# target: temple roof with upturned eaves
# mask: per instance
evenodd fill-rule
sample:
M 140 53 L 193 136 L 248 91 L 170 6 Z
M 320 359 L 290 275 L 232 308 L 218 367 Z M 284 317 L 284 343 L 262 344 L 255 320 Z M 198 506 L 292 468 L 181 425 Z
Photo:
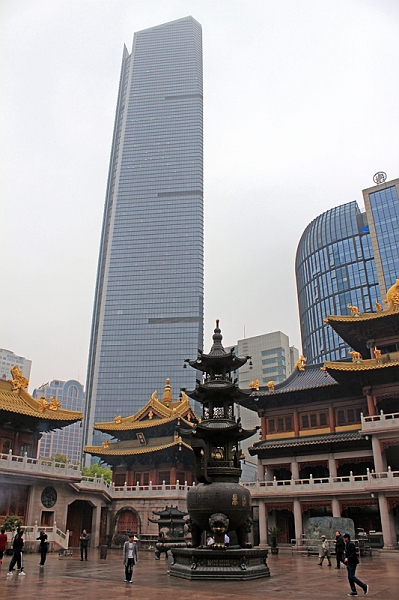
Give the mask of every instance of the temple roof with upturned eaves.
M 81 412 L 62 409 L 61 403 L 53 397 L 48 402 L 45 398 L 37 399 L 33 398 L 27 391 L 28 380 L 23 377 L 21 372 L 17 367 L 13 367 L 12 372 L 12 379 L 7 381 L 2 379 L 0 381 L 0 418 L 3 423 L 12 423 L 18 420 L 19 427 L 22 419 L 28 427 L 40 431 L 50 431 L 57 428 L 63 427 L 81 420 L 83 416 Z
M 160 427 L 169 425 L 173 428 L 173 424 L 182 421 L 186 426 L 191 426 L 199 420 L 190 406 L 188 395 L 181 391 L 181 397 L 178 401 L 173 401 L 171 391 L 170 382 L 167 378 L 162 399 L 157 399 L 157 391 L 154 391 L 149 401 L 134 415 L 126 417 L 119 415 L 114 418 L 114 421 L 108 422 L 100 422 L 94 424 L 94 429 L 107 433 L 116 437 L 122 433 L 132 432 L 151 429 L 155 430 Z
M 105 458 L 115 456 L 133 456 L 151 454 L 169 449 L 174 447 L 179 450 L 179 448 L 185 448 L 191 450 L 191 446 L 184 441 L 181 437 L 176 435 L 163 438 L 151 438 L 147 443 L 140 442 L 139 439 L 135 440 L 129 440 L 113 442 L 106 441 L 100 446 L 86 446 L 84 451 L 93 455 L 104 457 Z
M 286 449 L 290 451 L 294 449 L 303 449 L 310 446 L 325 446 L 346 445 L 355 443 L 357 445 L 365 440 L 357 429 L 352 431 L 338 432 L 316 435 L 277 439 L 262 440 L 256 443 L 249 449 L 249 453 L 253 456 L 265 451 L 278 450 Z M 369 446 L 365 441 L 364 445 Z
M 350 315 L 329 315 L 325 320 L 344 341 L 356 351 L 365 357 L 370 355 L 370 342 L 377 345 L 379 340 L 390 340 L 394 339 L 399 340 L 399 279 L 397 279 L 395 284 L 388 290 L 385 302 L 387 308 L 383 310 L 378 302 L 376 304 L 376 312 L 368 313 L 360 313 L 357 307 L 349 305 Z

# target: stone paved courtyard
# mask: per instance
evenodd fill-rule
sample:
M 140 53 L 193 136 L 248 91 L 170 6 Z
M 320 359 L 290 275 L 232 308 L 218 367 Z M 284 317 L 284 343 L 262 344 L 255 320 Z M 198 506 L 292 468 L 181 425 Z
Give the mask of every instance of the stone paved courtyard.
M 59 559 L 57 554 L 49 554 L 44 569 L 39 569 L 39 554 L 29 554 L 25 556 L 25 578 L 14 574 L 7 578 L 8 563 L 11 558 L 7 556 L 0 567 L 0 598 L 9 600 L 43 598 L 60 600 L 80 598 L 84 600 L 130 598 L 143 600 L 168 599 L 209 600 L 262 598 L 269 600 L 281 600 L 292 598 L 334 600 L 338 598 L 346 598 L 349 591 L 346 569 L 336 570 L 325 565 L 318 567 L 316 556 L 291 555 L 290 551 L 280 549 L 279 556 L 269 556 L 270 578 L 246 582 L 189 581 L 173 578 L 167 575 L 167 561 L 155 561 L 154 554 L 142 551 L 139 555 L 139 561 L 135 568 L 133 585 L 124 583 L 124 569 L 122 563 L 122 552 L 108 551 L 107 560 L 99 560 L 99 550 L 90 550 L 88 562 L 81 562 L 77 550 L 71 558 Z M 399 600 L 399 553 L 375 554 L 371 557 L 362 558 L 357 571 L 358 577 L 370 585 L 369 598 L 380 598 L 386 600 Z M 364 596 L 359 589 L 359 598 Z

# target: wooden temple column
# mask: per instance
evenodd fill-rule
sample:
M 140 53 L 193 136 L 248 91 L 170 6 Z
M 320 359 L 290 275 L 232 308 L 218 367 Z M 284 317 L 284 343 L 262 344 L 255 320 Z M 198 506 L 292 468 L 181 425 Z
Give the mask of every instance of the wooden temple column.
M 260 542 L 260 546 L 263 547 L 267 545 L 267 516 L 265 504 L 265 500 L 259 499 L 259 528 Z
M 265 477 L 265 469 L 263 464 L 259 461 L 258 462 L 257 468 L 258 474 L 258 481 L 264 481 Z
M 177 471 L 175 466 L 172 466 L 170 472 L 170 484 L 172 485 L 176 485 L 177 477 Z
M 374 416 L 377 414 L 375 402 L 375 397 L 371 394 L 367 393 L 366 398 L 367 398 L 367 402 L 368 416 Z

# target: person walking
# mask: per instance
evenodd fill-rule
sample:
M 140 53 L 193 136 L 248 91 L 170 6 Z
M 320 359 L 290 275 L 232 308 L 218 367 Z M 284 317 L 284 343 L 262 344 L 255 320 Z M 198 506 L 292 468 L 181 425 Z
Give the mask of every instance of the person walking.
M 41 555 L 40 566 L 44 566 L 44 565 L 46 561 L 46 557 L 48 549 L 48 545 L 47 538 L 48 538 L 47 534 L 43 531 L 41 531 L 39 536 L 36 540 L 40 540 L 40 549 Z
M 22 557 L 22 550 L 24 545 L 23 534 L 23 529 L 18 529 L 13 541 L 12 550 L 13 548 L 13 554 L 9 565 L 9 569 L 7 575 L 11 576 L 16 563 L 19 570 L 19 575 L 24 576 L 25 574 L 23 570 Z
M 0 565 L 2 562 L 3 557 L 5 550 L 6 552 L 7 539 L 7 535 L 4 528 L 1 529 L 0 538 Z
M 340 565 L 343 561 L 344 558 L 345 544 L 344 540 L 340 532 L 341 531 L 336 531 L 336 536 L 334 541 L 336 557 L 336 569 L 340 569 Z
M 123 561 L 125 568 L 125 582 L 132 584 L 133 568 L 138 559 L 137 543 L 138 538 L 130 533 L 128 541 L 124 542 L 123 553 Z
M 89 560 L 87 558 L 87 550 L 90 537 L 91 536 L 87 533 L 86 529 L 84 529 L 80 537 L 80 546 L 81 560 L 82 562 L 85 558 L 85 561 Z
M 325 557 L 328 561 L 328 566 L 331 567 L 330 552 L 330 548 L 328 540 L 327 540 L 325 535 L 321 535 L 321 543 L 319 547 L 319 560 L 318 565 L 321 567 Z
M 356 550 L 355 545 L 350 539 L 350 535 L 346 532 L 343 537 L 345 544 L 345 555 L 344 562 L 347 568 L 349 584 L 350 584 L 351 591 L 347 596 L 357 596 L 358 594 L 356 589 L 356 585 L 362 588 L 365 595 L 367 595 L 369 591 L 369 586 L 361 581 L 356 577 L 356 568 L 359 562 Z

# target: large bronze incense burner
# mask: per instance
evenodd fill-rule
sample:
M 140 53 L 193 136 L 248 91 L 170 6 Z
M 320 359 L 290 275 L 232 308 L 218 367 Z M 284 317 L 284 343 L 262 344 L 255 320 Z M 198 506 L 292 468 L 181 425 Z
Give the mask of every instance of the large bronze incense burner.
M 188 522 L 192 536 L 192 548 L 172 549 L 173 559 L 170 569 L 170 575 L 191 579 L 251 579 L 270 576 L 266 561 L 267 550 L 251 548 L 247 540 L 251 525 L 251 497 L 249 491 L 238 483 L 241 472 L 239 442 L 255 434 L 256 430 L 244 430 L 239 419 L 234 416 L 234 404 L 248 395 L 237 386 L 237 380 L 232 378 L 232 374 L 247 362 L 250 357 L 240 358 L 233 351 L 227 352 L 223 349 L 221 331 L 217 320 L 213 338 L 213 344 L 209 354 L 199 352 L 196 360 L 185 360 L 189 365 L 201 373 L 201 379 L 197 380 L 196 389 L 186 394 L 202 404 L 202 418 L 191 431 L 191 443 L 195 458 L 197 485 L 189 490 L 187 496 Z M 205 531 L 210 534 L 207 545 L 202 545 Z M 234 536 L 238 544 L 229 543 Z

